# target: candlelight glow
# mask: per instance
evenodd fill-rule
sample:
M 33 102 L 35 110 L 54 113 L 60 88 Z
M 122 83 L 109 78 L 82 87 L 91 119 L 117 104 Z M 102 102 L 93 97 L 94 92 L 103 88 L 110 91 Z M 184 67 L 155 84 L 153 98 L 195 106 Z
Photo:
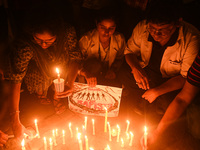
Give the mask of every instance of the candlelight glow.
M 95 150 L 91 147 L 89 149 L 91 150 Z
M 37 124 L 37 119 L 34 120 L 35 124 Z
M 147 131 L 147 127 L 145 125 L 144 130 L 145 134 Z
M 69 128 L 71 128 L 71 121 L 69 124 Z
M 23 139 L 21 143 L 21 146 L 24 147 L 25 145 L 25 140 Z
M 59 75 L 59 70 L 60 69 L 56 68 L 56 71 Z
M 82 139 L 81 138 L 81 133 L 78 133 L 77 136 L 78 140 Z

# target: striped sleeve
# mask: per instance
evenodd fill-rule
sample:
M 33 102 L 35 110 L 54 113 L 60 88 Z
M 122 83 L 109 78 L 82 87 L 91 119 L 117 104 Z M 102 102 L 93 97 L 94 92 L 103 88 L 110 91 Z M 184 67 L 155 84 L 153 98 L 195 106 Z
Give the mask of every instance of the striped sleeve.
M 187 81 L 191 84 L 195 86 L 200 87 L 200 53 L 199 53 L 195 60 L 190 68 L 188 72 Z

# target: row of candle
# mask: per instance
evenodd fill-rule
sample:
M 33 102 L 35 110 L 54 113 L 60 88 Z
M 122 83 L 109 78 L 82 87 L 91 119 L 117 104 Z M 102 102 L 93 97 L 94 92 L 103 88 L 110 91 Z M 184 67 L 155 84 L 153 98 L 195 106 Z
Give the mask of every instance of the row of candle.
M 58 133 L 57 128 L 56 130 L 52 130 L 53 139 L 51 138 L 48 140 L 50 141 L 54 140 L 53 141 L 55 147 L 57 145 L 55 136 L 58 136 Z M 147 146 L 147 129 L 145 125 L 144 132 L 144 141 L 145 149 Z M 36 136 L 39 138 L 40 138 L 40 134 L 38 128 L 37 119 L 35 119 Z M 109 134 L 109 141 L 112 141 L 111 136 L 111 130 L 110 123 L 106 121 L 107 122 L 106 129 L 108 126 Z M 117 125 L 117 142 L 119 142 L 120 133 L 121 131 L 119 125 Z M 127 139 L 129 139 L 129 134 L 128 132 L 130 123 L 127 119 L 127 124 L 126 131 Z M 85 123 L 83 127 L 83 131 L 86 131 L 87 127 L 87 117 L 85 117 L 85 119 L 84 123 Z M 93 135 L 95 135 L 95 124 L 94 119 L 92 119 L 92 123 Z M 129 146 L 132 146 L 133 138 L 134 136 L 132 132 L 130 132 L 131 137 L 130 139 Z M 69 130 L 71 135 L 71 139 L 73 137 L 73 133 L 71 127 L 71 123 L 69 123 Z M 44 146 L 45 150 L 47 149 L 47 146 L 46 137 L 44 137 Z M 65 144 L 65 130 L 62 130 L 63 136 L 63 144 Z M 21 144 L 22 146 L 22 150 L 25 150 L 25 146 L 24 138 Z M 85 138 L 86 143 L 87 141 L 86 146 L 87 146 L 86 149 L 88 150 L 88 140 L 87 136 L 85 136 L 86 140 Z M 124 147 L 124 141 L 122 137 L 121 140 L 121 147 Z M 80 138 L 78 138 L 79 144 L 82 143 Z M 52 142 L 50 142 L 50 149 L 52 149 Z M 78 129 L 77 127 L 77 135 L 79 134 Z M 82 150 L 82 146 L 79 146 L 80 148 L 80 150 Z

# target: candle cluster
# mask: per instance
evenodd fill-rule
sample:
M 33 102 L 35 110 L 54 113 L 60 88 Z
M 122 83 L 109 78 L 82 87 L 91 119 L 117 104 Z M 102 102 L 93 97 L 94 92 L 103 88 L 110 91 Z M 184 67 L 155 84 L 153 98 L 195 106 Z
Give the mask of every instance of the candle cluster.
M 66 129 L 59 130 L 57 129 L 53 129 L 51 134 L 50 137 L 43 137 L 43 144 L 44 150 L 48 150 L 48 149 L 52 150 L 58 145 L 57 140 L 59 141 L 62 141 L 62 145 L 64 145 L 67 143 L 66 140 L 66 130 L 68 130 L 69 134 L 67 137 L 71 139 L 76 139 L 78 144 L 77 145 L 79 148 L 79 150 L 95 150 L 91 147 L 89 147 L 89 141 L 90 135 L 88 139 L 87 133 L 88 134 L 90 133 L 88 132 L 87 131 L 88 119 L 86 116 L 83 124 L 85 125 L 82 125 L 82 130 L 77 127 L 75 128 L 75 127 L 70 121 L 67 128 L 67 126 L 66 125 Z M 105 117 L 106 127 L 104 124 L 104 130 L 105 132 L 105 127 L 108 128 L 108 137 L 108 141 L 115 141 L 120 144 L 121 149 L 122 148 L 126 146 L 132 147 L 133 145 L 133 140 L 134 136 L 133 132 L 129 131 L 130 123 L 130 121 L 126 120 L 127 125 L 126 126 L 126 130 L 122 130 L 118 124 L 115 126 L 111 126 L 110 122 L 107 122 L 107 115 L 105 115 Z M 148 149 L 147 148 L 147 128 L 145 125 L 144 130 L 144 150 Z M 40 138 L 40 134 L 39 132 L 37 119 L 35 119 L 35 123 L 36 135 L 35 137 Z M 91 119 L 92 128 L 92 131 L 90 131 L 93 136 L 95 136 L 95 120 L 93 119 Z M 26 150 L 25 145 L 25 140 L 23 139 L 21 143 L 22 149 L 22 150 Z M 104 150 L 111 150 L 110 146 L 108 145 L 106 145 Z M 74 129 L 76 129 L 76 134 L 73 133 L 73 128 Z M 62 140 L 58 140 L 58 136 L 61 136 L 59 137 L 63 139 Z M 107 133 L 105 133 L 105 137 L 107 134 Z M 59 133 L 60 130 L 60 135 Z

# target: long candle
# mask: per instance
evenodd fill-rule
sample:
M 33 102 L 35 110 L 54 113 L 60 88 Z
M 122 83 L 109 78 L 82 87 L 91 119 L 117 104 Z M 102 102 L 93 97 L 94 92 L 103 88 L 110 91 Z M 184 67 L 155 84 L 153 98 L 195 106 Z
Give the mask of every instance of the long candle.
M 85 138 L 85 142 L 86 150 L 89 150 L 88 141 L 88 139 L 86 135 Z
M 112 141 L 111 136 L 111 129 L 109 121 L 108 123 L 107 121 L 109 133 L 109 141 Z
M 65 144 L 65 130 L 62 130 L 62 135 L 63 139 L 62 137 L 63 141 L 63 144 Z
M 56 138 L 55 134 L 55 130 L 52 130 L 53 140 L 54 146 L 57 146 Z
M 134 133 L 130 132 L 131 138 L 129 144 L 129 146 L 132 146 L 133 138 L 133 134 Z
M 22 149 L 22 150 L 26 150 L 25 145 L 25 140 L 23 139 L 21 143 Z
M 37 123 L 37 119 L 35 119 L 35 125 L 37 137 L 40 138 L 40 136 Z
M 47 144 L 46 137 L 43 138 L 44 142 L 44 150 L 47 150 Z
M 71 136 L 72 139 L 73 137 L 73 133 L 71 127 L 71 121 L 69 124 L 69 128 Z
M 129 120 L 126 121 L 127 123 L 126 133 L 128 133 L 130 123 Z
M 60 76 L 59 69 L 57 67 L 56 69 L 58 80 L 59 83 L 60 81 Z
M 95 123 L 94 119 L 92 119 L 92 123 L 93 131 L 93 135 L 95 135 Z
M 87 130 L 87 117 L 85 117 L 85 122 L 84 120 L 85 124 L 85 130 Z
M 108 108 L 104 107 L 105 109 L 105 121 L 104 128 L 104 132 L 107 132 L 107 112 L 108 114 L 107 109 Z
M 121 147 L 124 147 L 124 141 L 122 137 L 121 140 Z
M 147 127 L 145 125 L 144 130 L 144 147 L 146 150 L 147 146 L 147 135 L 148 135 L 147 131 Z
M 53 150 L 53 147 L 52 138 L 49 138 L 49 140 L 50 150 Z
M 79 146 L 80 150 L 83 150 L 81 137 L 81 133 L 78 133 L 78 138 Z
M 119 142 L 120 130 L 120 128 L 118 124 L 117 126 L 118 130 L 117 135 L 117 142 Z

